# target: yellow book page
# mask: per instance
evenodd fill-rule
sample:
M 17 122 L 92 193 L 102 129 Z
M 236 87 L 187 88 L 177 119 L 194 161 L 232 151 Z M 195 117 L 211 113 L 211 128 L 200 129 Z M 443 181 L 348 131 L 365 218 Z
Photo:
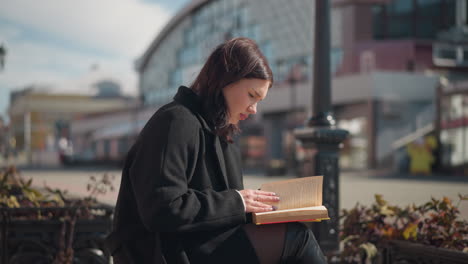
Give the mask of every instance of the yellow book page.
M 307 177 L 267 183 L 262 184 L 261 190 L 275 192 L 280 197 L 280 201 L 277 203 L 270 203 L 271 205 L 275 205 L 279 210 L 292 209 L 296 208 L 318 206 L 322 205 L 322 192 L 323 176 L 310 176 L 312 177 Z
M 274 215 L 278 214 L 278 215 L 282 214 L 286 214 L 289 212 L 293 212 L 291 213 L 297 212 L 308 211 L 327 212 L 327 210 L 325 206 L 314 206 L 310 207 L 305 207 L 290 209 L 284 209 L 283 211 L 279 210 L 266 212 L 256 213 L 258 215 Z

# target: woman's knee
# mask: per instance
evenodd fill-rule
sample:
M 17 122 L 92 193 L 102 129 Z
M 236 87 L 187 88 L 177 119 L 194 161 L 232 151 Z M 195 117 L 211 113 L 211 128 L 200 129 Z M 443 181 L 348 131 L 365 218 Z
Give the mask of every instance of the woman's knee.
M 249 224 L 244 226 L 244 229 L 249 239 L 257 254 L 260 263 L 278 263 L 281 257 L 282 252 L 284 247 L 284 241 L 286 229 L 286 225 L 282 224 L 272 225 L 260 225 L 260 226 Z
M 303 223 L 299 222 L 291 222 L 293 223 L 288 223 L 287 228 L 287 233 L 291 233 L 291 235 L 301 239 L 305 242 L 309 241 L 309 240 L 317 242 L 316 241 L 314 234 L 310 228 Z
M 287 228 L 282 256 L 282 263 L 327 263 L 327 262 L 313 233 L 307 226 L 301 223 L 289 223 Z

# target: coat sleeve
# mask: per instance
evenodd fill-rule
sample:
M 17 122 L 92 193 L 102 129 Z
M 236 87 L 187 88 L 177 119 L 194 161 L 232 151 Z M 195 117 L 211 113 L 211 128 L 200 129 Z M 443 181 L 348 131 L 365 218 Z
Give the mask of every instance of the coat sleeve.
M 139 215 L 146 228 L 151 231 L 178 232 L 186 232 L 208 230 L 217 228 L 242 224 L 246 222 L 246 218 L 241 197 L 235 190 L 227 190 L 218 192 L 211 189 L 199 190 L 187 188 L 191 177 L 210 177 L 206 175 L 197 175 L 195 167 L 200 156 L 199 152 L 201 131 L 200 124 L 188 118 L 181 118 L 168 113 L 150 121 L 141 133 L 138 145 L 130 170 L 130 177 L 137 204 Z

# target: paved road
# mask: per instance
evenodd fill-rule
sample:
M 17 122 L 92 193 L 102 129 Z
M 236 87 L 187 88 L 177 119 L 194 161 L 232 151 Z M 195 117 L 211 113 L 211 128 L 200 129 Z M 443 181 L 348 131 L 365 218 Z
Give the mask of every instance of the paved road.
M 402 206 L 413 203 L 418 205 L 428 201 L 431 197 L 440 198 L 447 196 L 457 203 L 458 201 L 458 193 L 468 195 L 468 177 L 430 176 L 422 176 L 394 175 L 388 172 L 376 171 L 361 171 L 357 172 L 343 172 L 340 176 L 340 208 L 351 208 L 357 203 L 368 205 L 374 201 L 374 193 L 382 194 L 384 198 L 393 204 Z M 105 171 L 101 169 L 97 170 L 87 169 L 89 170 L 26 170 L 22 173 L 25 178 L 33 178 L 33 184 L 40 187 L 45 183 L 51 187 L 63 189 L 68 189 L 70 194 L 83 196 L 87 194 L 86 185 L 91 175 L 100 176 L 107 173 L 115 177 L 113 181 L 116 191 L 97 198 L 102 202 L 114 205 L 116 201 L 118 188 L 120 184 L 120 171 L 114 169 Z M 246 175 L 244 178 L 245 188 L 258 189 L 263 182 L 279 180 L 289 178 L 286 176 L 281 176 L 271 177 L 259 175 Z M 460 210 L 464 219 L 468 221 L 468 201 L 465 201 L 460 204 Z

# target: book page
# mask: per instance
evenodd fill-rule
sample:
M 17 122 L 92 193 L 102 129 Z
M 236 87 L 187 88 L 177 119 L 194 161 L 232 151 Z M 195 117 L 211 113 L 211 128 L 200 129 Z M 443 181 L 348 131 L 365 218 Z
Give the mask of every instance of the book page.
M 275 205 L 279 210 L 307 207 L 318 206 L 322 205 L 322 188 L 323 176 L 310 176 L 312 177 L 307 177 L 267 183 L 262 184 L 261 190 L 275 192 L 280 198 L 280 203 L 271 203 L 271 205 Z
M 311 211 L 324 212 L 328 212 L 328 211 L 325 206 L 314 206 L 310 207 L 306 207 L 290 209 L 279 210 L 266 212 L 256 213 L 256 215 L 267 215 L 284 214 L 288 212 L 303 211 Z

